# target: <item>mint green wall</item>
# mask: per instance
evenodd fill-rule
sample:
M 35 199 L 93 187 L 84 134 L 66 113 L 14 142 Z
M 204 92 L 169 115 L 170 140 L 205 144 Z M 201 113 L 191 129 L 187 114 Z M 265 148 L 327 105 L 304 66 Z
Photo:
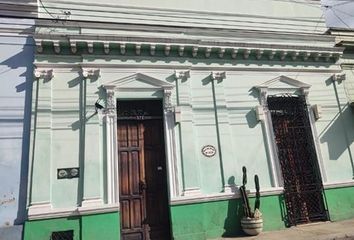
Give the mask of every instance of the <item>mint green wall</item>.
M 120 240 L 120 232 L 119 213 L 106 213 L 104 214 L 91 215 L 83 216 L 75 216 L 66 218 L 50 219 L 44 220 L 28 221 L 25 223 L 24 234 L 24 240 L 49 240 L 52 232 L 59 231 L 74 230 L 74 240 L 95 240 L 99 239 L 112 240 Z
M 342 188 L 333 189 L 329 189 L 325 190 L 328 207 L 330 214 L 331 221 L 337 221 L 347 219 L 354 218 L 354 187 L 344 187 Z

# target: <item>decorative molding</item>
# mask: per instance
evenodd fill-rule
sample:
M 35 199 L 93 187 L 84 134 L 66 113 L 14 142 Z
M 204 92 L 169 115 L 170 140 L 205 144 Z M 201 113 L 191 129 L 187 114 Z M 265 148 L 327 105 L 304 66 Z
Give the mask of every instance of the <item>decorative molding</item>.
M 187 188 L 183 190 L 182 196 L 188 197 L 192 197 L 201 196 L 202 194 L 202 193 L 199 187 L 194 187 L 196 188 Z
M 250 49 L 244 49 L 243 55 L 244 59 L 248 59 L 250 55 L 251 51 Z
M 178 54 L 181 58 L 184 54 L 184 46 L 179 46 L 178 49 Z
M 283 50 L 280 52 L 280 60 L 283 61 L 284 61 L 288 53 L 287 51 Z
M 171 205 L 177 205 L 188 204 L 199 203 L 217 201 L 242 198 L 238 190 L 234 191 L 236 192 L 226 192 L 214 194 L 205 194 L 193 195 L 185 196 L 185 195 L 173 198 L 170 201 Z M 273 188 L 262 190 L 260 192 L 261 196 L 268 196 L 279 195 L 283 193 L 284 189 L 281 187 L 277 188 Z M 248 193 L 250 195 L 249 196 L 253 197 L 257 194 L 253 191 Z M 235 189 L 238 189 L 238 186 L 235 186 Z
M 208 58 L 210 57 L 212 49 L 211 47 L 207 47 L 205 50 L 205 57 Z
M 43 69 L 35 68 L 34 71 L 34 77 L 37 79 L 41 78 L 48 79 L 52 79 L 54 77 L 54 73 L 53 69 Z
M 109 42 L 105 42 L 103 43 L 104 47 L 104 52 L 105 54 L 109 54 L 110 52 L 110 43 Z
M 118 46 L 120 46 L 120 53 L 123 55 L 125 55 L 126 51 L 126 44 L 124 43 L 122 43 Z
M 70 40 L 70 47 L 71 51 L 73 54 L 77 53 L 77 46 L 76 41 L 72 40 Z
M 259 60 L 261 59 L 264 52 L 264 50 L 262 49 L 257 49 L 256 52 L 256 59 Z
M 141 44 L 135 44 L 135 53 L 136 55 L 140 55 L 141 53 Z
M 233 50 L 232 48 L 231 55 L 232 59 L 236 59 L 238 51 L 238 49 L 234 48 Z
M 325 190 L 326 189 L 343 188 L 346 187 L 354 187 L 354 180 L 348 180 L 350 181 L 334 182 L 325 182 L 323 185 Z
M 56 54 L 59 54 L 61 50 L 60 45 L 60 44 L 59 40 L 55 40 L 57 41 L 53 41 L 53 45 L 54 51 Z
M 76 216 L 96 214 L 102 213 L 115 212 L 119 211 L 119 205 L 117 204 L 104 204 L 106 205 L 87 206 L 67 208 L 63 208 L 53 209 L 51 205 L 45 208 L 40 208 L 32 206 L 31 205 L 28 209 L 28 219 L 31 220 L 47 219 L 65 217 Z
M 94 52 L 93 45 L 93 41 L 88 41 L 87 44 L 88 49 L 88 53 L 92 54 Z
M 346 78 L 346 74 L 344 73 L 336 73 L 338 74 L 333 74 L 332 76 L 332 80 L 335 81 L 340 82 L 345 80 Z
M 172 90 L 170 89 L 164 89 L 164 101 L 163 99 L 164 105 L 164 110 L 168 112 L 172 112 L 173 110 L 172 99 L 171 101 Z
M 200 49 L 196 46 L 195 45 L 192 49 L 192 56 L 195 57 L 196 57 L 198 53 L 198 49 Z
M 166 45 L 164 51 L 165 56 L 169 56 L 170 55 L 171 47 L 170 45 Z
M 43 52 L 43 48 L 42 41 L 41 39 L 35 39 L 35 41 L 36 49 L 38 53 L 42 53 Z
M 100 69 L 96 68 L 97 69 L 82 68 L 81 72 L 83 77 L 86 78 L 95 77 L 99 77 L 100 75 Z
M 211 74 L 211 79 L 214 80 L 221 81 L 226 78 L 226 73 L 224 72 L 220 72 L 212 71 Z
M 81 203 L 81 207 L 86 207 L 84 208 L 93 207 L 104 205 L 104 202 L 102 198 L 98 197 L 96 198 L 84 199 Z
M 190 70 L 175 70 L 174 73 L 176 79 L 180 79 L 185 80 L 189 78 L 190 78 Z
M 224 57 L 225 49 L 226 48 L 220 48 L 218 52 L 218 56 L 219 58 L 223 58 Z
M 150 55 L 153 56 L 155 55 L 156 51 L 156 45 L 150 45 Z

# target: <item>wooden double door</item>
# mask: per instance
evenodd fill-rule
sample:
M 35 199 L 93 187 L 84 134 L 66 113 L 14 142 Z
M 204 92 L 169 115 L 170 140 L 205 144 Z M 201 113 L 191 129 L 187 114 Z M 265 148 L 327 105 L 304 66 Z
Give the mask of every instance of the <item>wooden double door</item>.
M 118 138 L 119 171 L 121 227 L 122 240 L 170 240 L 170 226 L 167 187 L 167 179 L 162 116 L 162 106 L 160 101 L 128 101 L 118 102 L 118 120 L 117 124 Z

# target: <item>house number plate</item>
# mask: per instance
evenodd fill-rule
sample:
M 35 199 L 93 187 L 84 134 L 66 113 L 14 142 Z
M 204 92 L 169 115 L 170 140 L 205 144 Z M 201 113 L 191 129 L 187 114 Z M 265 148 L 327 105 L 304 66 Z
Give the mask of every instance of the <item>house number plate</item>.
M 202 154 L 207 157 L 213 157 L 216 153 L 216 148 L 214 146 L 210 145 L 205 145 L 207 146 L 203 146 L 202 150 Z

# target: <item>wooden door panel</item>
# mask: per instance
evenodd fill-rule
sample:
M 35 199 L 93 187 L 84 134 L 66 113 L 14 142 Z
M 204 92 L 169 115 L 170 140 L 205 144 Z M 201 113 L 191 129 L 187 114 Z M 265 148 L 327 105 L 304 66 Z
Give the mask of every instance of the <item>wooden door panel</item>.
M 143 101 L 144 110 L 139 112 L 150 113 L 161 114 L 160 116 L 150 118 L 147 115 L 142 118 L 135 118 L 132 114 L 138 112 L 130 108 L 135 105 L 138 110 L 141 106 L 137 101 L 121 102 L 118 101 L 118 108 L 121 112 L 118 118 L 118 143 L 120 194 L 121 228 L 122 236 L 122 240 L 170 240 L 170 227 L 167 188 L 166 161 L 164 147 L 164 137 L 162 117 L 162 104 L 161 101 Z

